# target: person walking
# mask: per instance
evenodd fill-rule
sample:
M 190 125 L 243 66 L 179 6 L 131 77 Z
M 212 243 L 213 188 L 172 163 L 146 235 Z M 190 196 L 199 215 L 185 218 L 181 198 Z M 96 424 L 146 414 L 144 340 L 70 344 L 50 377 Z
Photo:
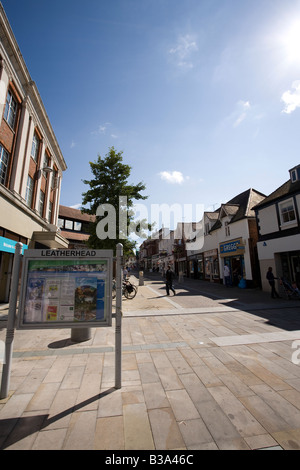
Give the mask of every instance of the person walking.
M 229 287 L 230 285 L 230 270 L 227 264 L 226 265 L 225 263 L 223 272 L 224 278 L 224 279 L 226 287 Z
M 269 267 L 267 272 L 266 277 L 268 280 L 271 287 L 271 297 L 274 298 L 280 298 L 280 297 L 275 288 L 275 279 L 279 279 L 275 277 L 272 271 L 272 267 Z
M 167 295 L 170 295 L 170 288 L 175 296 L 176 294 L 175 290 L 173 287 L 173 283 L 174 275 L 172 271 L 170 266 L 168 266 L 166 273 L 166 287 Z

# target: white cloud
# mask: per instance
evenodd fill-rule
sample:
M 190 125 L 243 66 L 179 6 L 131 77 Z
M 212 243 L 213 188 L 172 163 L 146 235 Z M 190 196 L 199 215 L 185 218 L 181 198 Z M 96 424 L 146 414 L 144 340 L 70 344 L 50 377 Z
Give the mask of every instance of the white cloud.
M 292 87 L 293 91 L 289 90 L 283 93 L 282 98 L 281 96 L 281 101 L 283 101 L 285 105 L 285 107 L 282 112 L 288 114 L 290 114 L 296 110 L 296 108 L 300 107 L 300 80 L 298 80 L 293 82 Z
M 102 135 L 106 134 L 106 130 L 107 131 L 109 126 L 111 126 L 111 123 L 107 122 L 103 124 L 100 124 L 96 130 L 91 132 L 92 135 Z
M 251 107 L 249 101 L 245 101 L 247 102 L 240 100 L 237 104 L 237 113 L 239 114 L 234 124 L 234 127 L 236 127 L 244 121 L 247 116 L 247 114 Z
M 172 184 L 181 184 L 186 180 L 190 178 L 188 177 L 184 177 L 182 173 L 179 171 L 173 171 L 171 172 L 167 171 L 163 171 L 159 173 L 160 178 L 165 181 Z
M 195 38 L 188 34 L 178 38 L 176 46 L 171 48 L 168 53 L 174 58 L 176 63 L 178 67 L 188 69 L 193 68 L 194 65 L 192 59 L 192 54 L 198 51 L 198 47 Z
M 75 147 L 76 145 L 76 143 L 72 140 L 70 147 L 71 149 Z
M 82 205 L 82 203 L 77 203 L 79 204 L 76 204 L 68 207 L 76 209 L 81 209 Z
M 251 108 L 250 102 L 241 100 L 237 103 L 236 108 L 236 110 L 234 111 L 230 117 L 230 119 L 234 119 L 233 127 L 235 128 L 239 126 L 246 118 L 248 113 Z

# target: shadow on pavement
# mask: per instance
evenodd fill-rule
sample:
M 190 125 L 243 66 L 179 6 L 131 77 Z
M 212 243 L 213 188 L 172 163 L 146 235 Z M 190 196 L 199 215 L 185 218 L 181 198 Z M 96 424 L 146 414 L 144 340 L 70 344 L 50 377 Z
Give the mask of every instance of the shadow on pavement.
M 184 278 L 183 282 L 174 281 L 174 287 L 176 291 L 176 296 L 171 295 L 172 299 L 195 296 L 202 296 L 214 301 L 224 306 L 250 313 L 257 316 L 259 321 L 263 322 L 288 331 L 300 330 L 300 300 L 272 299 L 269 293 L 265 292 L 258 288 L 253 288 L 241 289 L 237 287 L 226 287 L 221 284 L 215 283 L 211 283 L 207 281 Z M 164 280 L 159 273 L 147 273 L 146 279 L 157 285 L 161 284 L 158 290 L 165 292 L 165 285 Z M 165 297 L 165 294 L 160 297 Z
M 82 408 L 112 393 L 117 389 L 111 388 L 96 395 L 49 418 L 49 415 L 28 416 L 19 418 L 12 418 L 0 420 L 0 450 L 3 450 L 11 446 L 21 440 L 48 427 L 53 423 Z M 1 444 L 1 436 L 8 436 L 8 437 Z

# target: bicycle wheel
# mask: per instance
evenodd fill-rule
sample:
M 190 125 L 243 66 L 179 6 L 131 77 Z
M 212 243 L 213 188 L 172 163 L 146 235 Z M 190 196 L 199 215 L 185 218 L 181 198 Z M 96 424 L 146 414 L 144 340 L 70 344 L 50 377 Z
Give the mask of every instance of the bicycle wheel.
M 124 289 L 124 296 L 128 299 L 132 299 L 136 296 L 137 290 L 135 286 L 133 285 L 128 286 L 130 287 L 130 292 L 127 288 L 126 286 Z

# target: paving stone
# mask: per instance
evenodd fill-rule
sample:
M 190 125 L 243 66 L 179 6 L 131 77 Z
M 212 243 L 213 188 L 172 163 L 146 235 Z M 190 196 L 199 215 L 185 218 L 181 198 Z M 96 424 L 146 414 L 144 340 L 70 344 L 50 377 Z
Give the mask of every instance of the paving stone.
M 44 430 L 39 432 L 33 445 L 31 450 L 61 450 L 63 447 L 64 440 L 67 432 L 67 428 L 60 428 L 62 429 Z
M 164 450 L 185 449 L 186 445 L 183 439 L 179 429 L 178 424 L 174 416 L 173 412 L 171 408 L 161 408 L 157 409 L 153 409 L 148 412 L 152 430 L 153 434 L 153 438 L 155 443 L 155 449 L 160 450 Z
M 171 405 L 175 416 L 177 421 L 181 421 L 198 418 L 199 416 L 198 412 L 186 390 L 171 390 L 166 392 Z
M 122 415 L 122 395 L 120 390 L 113 390 L 112 388 L 111 393 L 104 394 L 98 401 L 98 413 L 97 417 L 105 417 Z
M 159 377 L 156 369 L 153 363 L 139 363 L 138 366 L 139 371 L 142 383 L 155 383 L 159 382 Z
M 227 387 L 224 386 L 220 387 L 211 387 L 209 391 L 219 405 L 226 414 L 238 431 L 242 437 L 249 437 L 257 435 L 260 435 L 264 433 L 264 429 L 255 418 L 251 414 L 232 393 Z
M 173 390 L 182 389 L 184 388 L 180 379 L 173 367 L 170 367 L 166 368 L 162 368 L 158 369 L 158 371 L 159 377 L 163 386 L 165 390 Z
M 230 298 L 231 292 L 225 291 L 216 300 L 208 299 L 203 295 L 196 297 L 200 308 L 194 308 L 191 296 L 186 295 L 172 298 L 172 304 L 161 298 L 158 308 L 134 311 L 134 302 L 128 303 L 126 315 L 123 319 L 122 389 L 115 390 L 115 319 L 112 328 L 92 329 L 92 339 L 83 344 L 70 343 L 70 330 L 39 331 L 34 335 L 30 332 L 16 331 L 9 398 L 0 401 L 0 446 L 11 449 L 71 449 L 75 448 L 120 450 L 155 449 L 202 449 L 300 449 L 300 368 L 291 361 L 293 339 L 300 339 L 298 312 L 289 306 L 266 310 L 263 303 L 248 302 L 247 292 L 234 291 L 247 299 L 244 304 Z M 222 287 L 202 283 L 203 288 L 217 292 Z M 155 289 L 151 293 L 151 304 L 155 305 Z M 5 339 L 5 332 L 0 330 L 0 340 Z M 251 290 L 251 297 L 258 294 Z
M 148 414 L 146 408 L 144 404 L 130 404 L 123 406 L 124 430 L 125 446 L 125 450 L 148 450 L 155 449 Z
M 259 435 L 246 438 L 245 439 L 246 442 L 252 450 L 259 449 L 267 448 L 271 448 L 276 447 L 277 443 L 273 438 L 273 437 L 268 434 L 261 434 L 263 435 Z
M 183 437 L 185 444 L 188 449 L 197 449 L 201 450 L 205 446 L 215 443 L 205 424 L 200 417 L 195 419 L 190 420 L 186 420 L 179 422 L 179 428 Z
M 112 417 L 98 418 L 96 424 L 95 436 L 94 441 L 94 450 L 124 450 L 125 443 L 124 439 L 123 416 L 114 416 Z
M 60 385 L 57 381 L 53 383 L 41 383 L 39 387 L 26 408 L 26 411 L 30 411 L 47 410 L 50 408 L 56 394 L 58 390 Z
M 145 400 L 147 407 L 148 410 L 154 409 L 165 408 L 169 407 L 169 402 L 167 398 L 165 390 L 162 386 L 161 383 L 157 382 L 154 387 L 153 384 L 145 383 L 143 384 L 143 388 Z
M 94 450 L 94 440 L 96 424 L 97 411 L 81 411 L 79 412 L 73 413 L 64 442 L 63 449 L 68 450 Z

